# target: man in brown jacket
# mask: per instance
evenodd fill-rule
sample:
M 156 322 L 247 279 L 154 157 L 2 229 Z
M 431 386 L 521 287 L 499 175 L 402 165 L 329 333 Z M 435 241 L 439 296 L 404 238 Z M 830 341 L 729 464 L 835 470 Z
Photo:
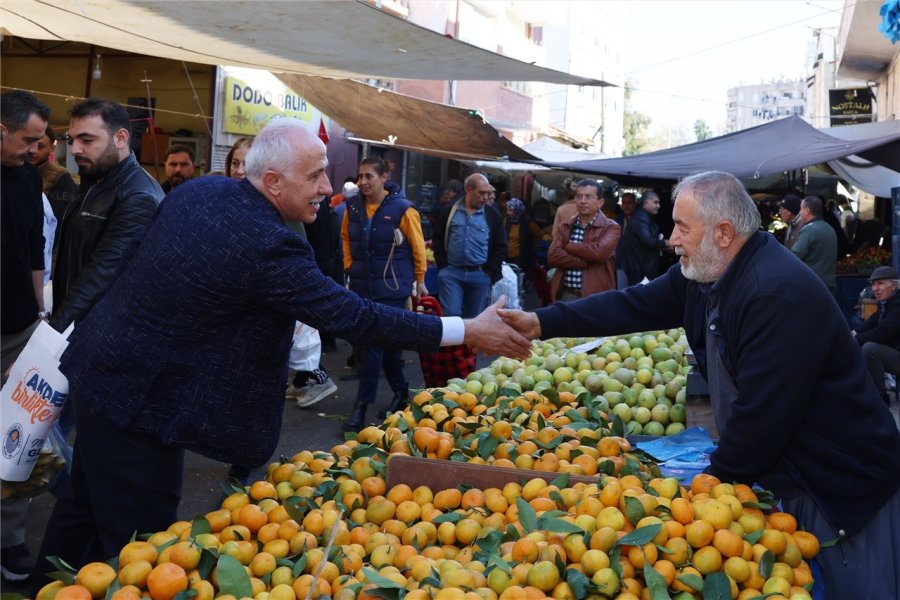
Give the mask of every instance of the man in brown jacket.
M 616 222 L 605 217 L 600 209 L 602 201 L 602 186 L 597 180 L 585 179 L 577 183 L 575 198 L 577 214 L 558 223 L 553 229 L 553 238 L 548 254 L 548 262 L 556 271 L 551 282 L 551 300 L 568 301 L 616 288 L 614 253 L 622 231 Z

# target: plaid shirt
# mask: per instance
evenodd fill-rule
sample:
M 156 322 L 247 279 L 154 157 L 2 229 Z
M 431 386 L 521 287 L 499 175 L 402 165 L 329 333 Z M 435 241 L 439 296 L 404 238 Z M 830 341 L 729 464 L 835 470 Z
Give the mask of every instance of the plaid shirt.
M 465 379 L 468 375 L 476 370 L 476 356 L 474 351 L 464 344 L 453 346 L 445 346 L 434 352 L 420 352 L 419 356 L 425 387 L 438 387 L 445 386 L 450 379 L 457 378 Z
M 563 285 L 566 288 L 570 288 L 581 291 L 582 287 L 582 269 L 566 269 L 564 274 Z M 576 217 L 572 226 L 570 234 L 569 242 L 579 243 L 583 242 L 587 228 L 581 224 L 580 218 Z M 597 217 L 595 216 L 588 225 L 588 227 L 594 223 Z

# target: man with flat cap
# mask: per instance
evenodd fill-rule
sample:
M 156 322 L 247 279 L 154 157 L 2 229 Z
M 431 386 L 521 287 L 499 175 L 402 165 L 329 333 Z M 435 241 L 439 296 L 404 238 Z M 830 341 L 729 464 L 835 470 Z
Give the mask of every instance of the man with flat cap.
M 879 394 L 886 404 L 890 405 L 890 399 L 886 392 L 885 383 L 885 372 L 900 375 L 900 294 L 896 293 L 900 285 L 900 276 L 894 267 L 883 266 L 876 268 L 869 279 L 875 299 L 879 302 L 879 310 L 868 318 L 858 329 L 853 332 L 864 354 L 868 370 L 874 381 Z
M 788 224 L 784 240 L 784 244 L 786 248 L 791 249 L 795 242 L 803 225 L 799 215 L 801 208 L 801 200 L 798 196 L 791 194 L 787 194 L 779 205 L 779 215 L 782 221 Z

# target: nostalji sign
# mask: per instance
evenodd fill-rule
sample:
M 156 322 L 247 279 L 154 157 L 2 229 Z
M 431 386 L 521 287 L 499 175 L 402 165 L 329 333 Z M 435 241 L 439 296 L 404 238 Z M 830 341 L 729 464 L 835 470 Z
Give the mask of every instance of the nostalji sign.
M 829 90 L 829 99 L 831 122 L 831 126 L 853 125 L 872 122 L 872 107 L 871 94 L 869 88 L 858 88 L 856 89 L 839 89 Z

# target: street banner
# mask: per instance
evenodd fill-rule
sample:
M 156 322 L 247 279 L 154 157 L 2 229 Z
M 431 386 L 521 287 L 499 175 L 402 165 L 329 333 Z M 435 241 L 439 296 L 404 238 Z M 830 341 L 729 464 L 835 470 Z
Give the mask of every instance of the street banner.
M 257 135 L 272 118 L 283 117 L 292 117 L 308 122 L 312 120 L 314 108 L 304 99 L 276 79 L 269 81 L 255 80 L 251 81 L 228 75 L 225 87 L 224 132 L 243 135 Z

